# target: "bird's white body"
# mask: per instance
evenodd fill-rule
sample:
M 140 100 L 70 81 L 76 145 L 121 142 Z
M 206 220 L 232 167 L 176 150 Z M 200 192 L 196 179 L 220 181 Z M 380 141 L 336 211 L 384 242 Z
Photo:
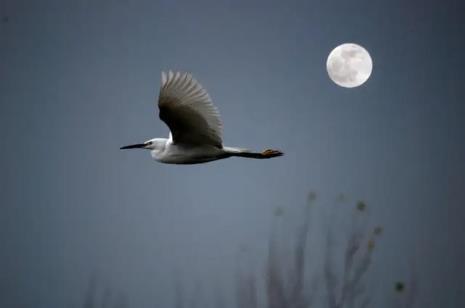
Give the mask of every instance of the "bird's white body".
M 153 159 L 160 162 L 170 164 L 194 164 L 207 162 L 224 158 L 229 157 L 229 155 L 224 148 L 220 148 L 210 145 L 198 145 L 178 144 L 174 144 L 171 139 L 161 138 L 156 138 L 151 140 L 155 146 L 152 147 L 150 152 Z
M 224 147 L 222 143 L 222 125 L 218 110 L 213 104 L 207 92 L 189 73 L 172 73 L 171 71 L 167 74 L 162 73 L 162 81 L 158 103 L 160 112 L 159 116 L 169 127 L 171 132 L 169 138 L 154 138 L 143 143 L 123 147 L 120 149 L 141 148 L 150 150 L 152 158 L 160 162 L 170 164 L 192 164 L 203 163 L 233 156 L 262 159 L 275 157 L 283 155 L 280 151 L 272 150 L 267 150 L 263 152 L 253 152 L 243 149 L 231 147 Z

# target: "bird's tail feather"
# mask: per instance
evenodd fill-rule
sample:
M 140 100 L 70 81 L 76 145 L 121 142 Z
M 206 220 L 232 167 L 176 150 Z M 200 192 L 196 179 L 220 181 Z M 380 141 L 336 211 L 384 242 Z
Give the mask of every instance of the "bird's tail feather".
M 223 148 L 228 156 L 243 157 L 247 158 L 262 159 L 267 159 L 284 155 L 284 153 L 278 150 L 269 149 L 265 150 L 262 152 L 252 152 L 248 150 L 244 149 L 237 148 L 231 147 L 225 147 Z

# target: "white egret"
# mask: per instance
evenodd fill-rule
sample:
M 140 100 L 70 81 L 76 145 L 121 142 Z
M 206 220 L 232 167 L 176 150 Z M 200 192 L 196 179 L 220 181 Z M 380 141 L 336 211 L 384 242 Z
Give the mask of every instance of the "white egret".
M 155 138 L 142 143 L 125 146 L 120 149 L 127 149 L 138 148 L 150 150 L 152 157 L 159 162 L 171 164 L 197 164 L 232 157 L 242 157 L 260 159 L 265 159 L 283 155 L 281 151 L 268 149 L 262 152 L 254 152 L 240 148 L 223 146 L 222 139 L 222 124 L 218 110 L 213 104 L 208 93 L 193 77 L 190 73 L 172 72 L 166 73 L 162 72 L 161 85 L 158 102 L 160 119 L 166 123 L 170 130 L 169 138 Z

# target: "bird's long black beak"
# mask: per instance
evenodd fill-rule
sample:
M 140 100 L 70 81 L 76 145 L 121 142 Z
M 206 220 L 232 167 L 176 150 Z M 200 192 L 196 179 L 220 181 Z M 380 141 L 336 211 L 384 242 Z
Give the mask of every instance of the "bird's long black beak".
M 124 146 L 120 148 L 121 150 L 126 149 L 144 148 L 145 148 L 146 144 L 144 143 L 140 143 L 142 144 L 136 144 Z

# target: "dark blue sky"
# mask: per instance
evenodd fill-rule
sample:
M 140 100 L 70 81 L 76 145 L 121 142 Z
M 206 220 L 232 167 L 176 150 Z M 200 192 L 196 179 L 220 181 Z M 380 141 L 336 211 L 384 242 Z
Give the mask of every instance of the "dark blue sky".
M 465 306 L 465 242 L 464 235 L 465 203 L 465 73 L 464 4 L 459 1 L 158 1 L 0 1 L 0 128 L 2 139 L 0 159 L 0 307 L 64 307 L 82 300 L 90 275 L 97 275 L 103 284 L 124 291 L 134 307 L 170 307 L 174 274 L 187 281 L 204 281 L 205 287 L 217 280 L 228 286 L 240 245 L 248 245 L 257 263 L 263 262 L 273 208 L 302 204 L 311 189 L 328 198 L 342 192 L 371 204 L 372 218 L 387 229 L 377 255 L 378 279 L 384 287 L 405 274 L 414 259 L 420 284 L 419 307 L 456 307 Z M 256 149 L 276 147 L 287 153 L 283 158 L 266 161 L 232 159 L 195 166 L 176 166 L 157 164 L 143 151 L 121 152 L 119 146 L 169 134 L 167 128 L 158 119 L 155 103 L 162 69 L 189 70 L 205 86 L 223 116 L 225 144 Z M 333 48 L 343 42 L 355 42 L 365 47 L 372 55 L 375 70 L 365 85 L 354 89 L 339 88 L 329 80 L 325 68 L 326 57 Z

